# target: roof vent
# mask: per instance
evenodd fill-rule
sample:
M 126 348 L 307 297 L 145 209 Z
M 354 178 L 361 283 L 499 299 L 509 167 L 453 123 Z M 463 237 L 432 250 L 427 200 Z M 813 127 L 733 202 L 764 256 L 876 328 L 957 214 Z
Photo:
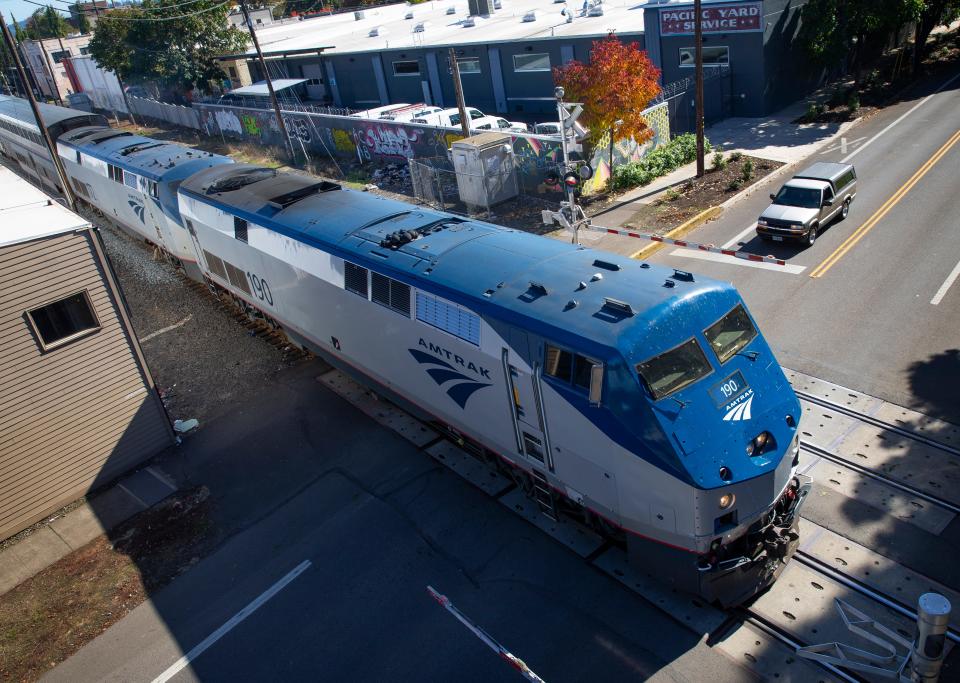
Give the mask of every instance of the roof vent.
M 594 273 L 591 277 L 590 281 L 593 282 L 599 281 L 603 279 L 603 275 L 600 273 Z
M 587 16 L 592 17 L 604 16 L 604 11 L 602 5 L 596 4 L 589 8 L 587 12 Z
M 340 190 L 342 186 L 326 181 L 322 181 L 287 193 L 273 197 L 269 200 L 269 204 L 279 210 L 286 208 L 312 195 L 335 190 Z
M 413 29 L 413 33 L 423 33 L 428 25 L 428 22 L 420 22 L 415 25 Z
M 363 10 L 359 10 L 354 12 L 354 16 L 356 21 L 364 20 L 365 16 L 365 12 Z
M 452 6 L 447 8 L 446 13 L 448 15 L 452 15 L 456 14 L 456 8 Z
M 677 280 L 689 282 L 693 282 L 694 278 L 693 274 L 689 272 L 676 269 L 674 269 L 674 273 L 673 278 Z
M 526 23 L 533 22 L 537 20 L 537 15 L 536 10 L 530 10 L 523 15 L 522 19 L 522 23 Z
M 406 13 L 404 17 L 404 19 L 408 20 L 412 20 L 414 18 L 414 14 L 411 10 L 410 12 Z
M 604 303 L 603 307 L 624 315 L 631 316 L 635 316 L 635 311 L 629 303 L 617 299 L 606 297 L 604 299 Z
M 596 267 L 601 268 L 612 271 L 617 271 L 622 270 L 620 266 L 614 263 L 598 259 L 593 262 L 593 265 Z
M 462 27 L 475 27 L 476 23 L 473 17 L 467 17 L 461 21 Z
M 369 37 L 376 37 L 387 34 L 388 30 L 384 27 L 377 26 L 371 29 L 368 34 Z
M 667 288 L 672 288 L 676 286 L 676 283 L 672 280 L 669 279 L 665 281 L 663 286 Z
M 573 309 L 577 307 L 579 304 L 578 300 L 572 299 L 567 302 L 567 303 L 564 308 L 564 311 L 568 311 Z
M 529 285 L 529 289 L 541 295 L 548 295 L 548 291 L 546 287 L 541 283 L 533 281 L 530 281 Z
M 580 291 L 586 289 L 587 285 L 584 281 L 580 281 L 576 287 L 576 291 Z

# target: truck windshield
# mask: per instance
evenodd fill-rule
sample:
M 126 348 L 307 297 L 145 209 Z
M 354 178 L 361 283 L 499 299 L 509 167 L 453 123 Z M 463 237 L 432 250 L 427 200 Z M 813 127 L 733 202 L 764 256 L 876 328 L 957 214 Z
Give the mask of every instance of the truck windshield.
M 815 189 L 783 186 L 773 201 L 774 204 L 793 206 L 805 208 L 819 208 L 821 203 L 821 194 L 819 190 Z
M 742 305 L 738 305 L 705 331 L 706 337 L 721 363 L 724 363 L 756 337 L 757 331 Z
M 678 347 L 640 363 L 636 367 L 640 376 L 655 399 L 663 398 L 695 382 L 711 372 L 711 367 L 697 339 L 692 338 Z

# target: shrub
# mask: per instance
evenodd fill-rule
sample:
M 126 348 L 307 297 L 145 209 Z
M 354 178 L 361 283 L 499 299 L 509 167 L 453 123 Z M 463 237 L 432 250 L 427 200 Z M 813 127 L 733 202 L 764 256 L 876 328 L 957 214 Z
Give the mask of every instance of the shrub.
M 847 107 L 850 113 L 856 113 L 859 109 L 861 107 L 859 93 L 853 91 L 850 96 L 847 102 Z
M 748 157 L 744 162 L 741 171 L 741 179 L 744 183 L 749 182 L 753 178 L 754 174 L 754 164 L 752 160 Z
M 727 166 L 728 162 L 723 153 L 724 152 L 718 150 L 712 157 L 712 170 L 716 171 L 720 171 L 724 170 Z
M 808 123 L 816 121 L 819 113 L 816 103 L 810 103 L 805 114 L 801 118 L 802 121 Z
M 611 183 L 611 189 L 625 189 L 645 185 L 685 164 L 690 163 L 696 159 L 696 138 L 694 134 L 687 133 L 676 137 L 666 144 L 649 153 L 639 161 L 626 164 L 619 166 L 615 169 Z M 705 149 L 708 153 L 712 148 L 709 141 L 705 139 Z
M 736 191 L 742 188 L 743 183 L 740 178 L 735 178 L 731 180 L 727 187 L 727 191 Z
M 672 202 L 677 200 L 683 195 L 674 188 L 670 188 L 665 192 L 664 197 L 666 200 Z
M 743 153 L 739 151 L 736 151 L 730 154 L 729 160 L 733 162 L 737 162 L 740 161 L 743 156 Z

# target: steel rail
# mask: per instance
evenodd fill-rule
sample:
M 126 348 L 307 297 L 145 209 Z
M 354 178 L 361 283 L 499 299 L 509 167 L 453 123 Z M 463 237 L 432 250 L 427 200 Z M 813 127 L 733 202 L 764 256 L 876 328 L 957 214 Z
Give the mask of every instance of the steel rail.
M 866 414 L 823 398 L 794 389 L 795 394 L 800 398 L 811 403 L 836 411 L 865 423 L 870 424 L 879 428 L 916 441 L 953 455 L 960 456 L 960 448 L 953 447 L 925 436 L 913 430 L 907 429 L 894 424 Z
M 815 455 L 852 470 L 862 475 L 899 490 L 909 495 L 926 501 L 956 514 L 960 514 L 960 506 L 938 497 L 892 479 L 820 447 L 801 440 L 801 448 Z
M 913 610 L 894 598 L 886 595 L 841 571 L 834 568 L 819 559 L 814 557 L 805 551 L 798 549 L 795 554 L 793 559 L 798 562 L 867 597 L 910 619 L 915 623 L 917 619 L 917 612 Z M 960 644 L 960 634 L 954 629 L 949 627 L 945 636 L 955 643 Z

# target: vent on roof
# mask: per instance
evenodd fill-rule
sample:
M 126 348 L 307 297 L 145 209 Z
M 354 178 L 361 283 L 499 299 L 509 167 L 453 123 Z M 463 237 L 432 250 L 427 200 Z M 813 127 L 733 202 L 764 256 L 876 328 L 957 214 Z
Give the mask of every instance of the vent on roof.
M 606 297 L 604 300 L 603 308 L 605 308 L 624 315 L 631 316 L 635 315 L 635 311 L 629 303 L 617 299 Z
M 121 156 L 125 156 L 148 149 L 162 146 L 166 143 L 155 142 L 150 143 L 142 143 L 133 145 L 124 149 L 120 152 Z
M 544 295 L 548 295 L 548 291 L 544 284 L 538 282 L 530 281 L 529 285 L 529 289 L 539 294 Z
M 413 29 L 413 33 L 420 33 L 425 31 L 428 25 L 428 22 L 420 22 L 415 25 Z
M 533 22 L 537 20 L 537 15 L 536 10 L 530 10 L 524 14 L 522 18 L 522 22 L 525 23 Z
M 462 27 L 475 27 L 476 23 L 473 17 L 467 17 L 461 21 Z
M 593 17 L 604 16 L 604 11 L 602 5 L 596 4 L 589 8 L 586 16 Z
M 617 264 L 607 261 L 597 259 L 592 263 L 596 267 L 601 268 L 612 271 L 618 271 L 622 268 Z
M 412 20 L 414 18 L 414 14 L 411 10 L 410 12 L 406 13 L 404 17 L 404 19 L 408 20 Z
M 365 12 L 363 10 L 359 10 L 354 12 L 354 16 L 356 21 L 364 20 L 365 16 Z
M 693 282 L 694 278 L 693 274 L 689 272 L 676 269 L 674 269 L 674 273 L 673 278 L 677 280 L 689 282 Z
M 286 208 L 294 204 L 311 195 L 341 189 L 340 185 L 326 181 L 322 181 L 317 183 L 274 197 L 269 200 L 269 204 L 278 210 Z
M 453 6 L 447 8 L 446 13 L 448 15 L 455 15 L 456 11 L 455 7 L 451 7 Z
M 368 37 L 375 37 L 388 34 L 388 30 L 384 27 L 377 26 L 373 28 L 369 31 Z

